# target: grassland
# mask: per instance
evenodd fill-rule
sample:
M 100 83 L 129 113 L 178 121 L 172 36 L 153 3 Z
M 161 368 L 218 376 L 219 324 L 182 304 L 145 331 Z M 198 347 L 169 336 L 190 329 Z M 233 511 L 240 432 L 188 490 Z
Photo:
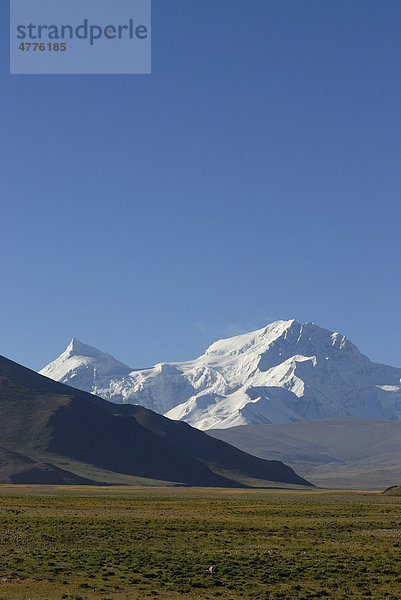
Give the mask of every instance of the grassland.
M 314 598 L 395 600 L 401 597 L 401 498 L 358 492 L 222 490 L 173 488 L 115 488 L 0 486 L 0 600 L 126 600 L 199 598 L 204 599 L 310 599 Z M 207 572 L 211 565 L 217 565 L 216 574 Z

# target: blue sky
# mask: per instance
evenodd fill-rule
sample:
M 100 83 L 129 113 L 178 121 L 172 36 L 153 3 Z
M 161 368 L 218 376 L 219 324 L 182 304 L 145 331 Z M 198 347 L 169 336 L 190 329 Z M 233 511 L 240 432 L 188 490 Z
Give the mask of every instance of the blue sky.
M 0 298 L 2 329 L 0 353 L 37 370 L 56 357 L 73 336 L 110 353 L 135 368 L 161 361 L 189 359 L 198 355 L 215 339 L 262 326 L 269 320 L 293 318 L 343 332 L 373 360 L 401 366 L 400 262 L 401 136 L 401 3 L 397 0 L 167 0 L 152 0 L 152 76 L 9 76 L 7 1 L 0 4 L 1 47 L 0 60 L 1 201 L 0 242 L 3 286 Z

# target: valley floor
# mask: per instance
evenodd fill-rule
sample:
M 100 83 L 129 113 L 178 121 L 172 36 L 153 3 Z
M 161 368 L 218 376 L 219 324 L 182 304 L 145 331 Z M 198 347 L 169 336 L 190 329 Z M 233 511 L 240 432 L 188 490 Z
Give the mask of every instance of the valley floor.
M 213 599 L 310 599 L 314 598 L 395 600 L 401 597 L 401 498 L 382 495 L 378 492 L 223 490 L 179 488 L 107 488 L 36 486 L 0 486 L 0 600 L 142 600 L 148 598 L 172 600 L 184 598 Z M 216 573 L 208 573 L 210 565 L 216 565 Z

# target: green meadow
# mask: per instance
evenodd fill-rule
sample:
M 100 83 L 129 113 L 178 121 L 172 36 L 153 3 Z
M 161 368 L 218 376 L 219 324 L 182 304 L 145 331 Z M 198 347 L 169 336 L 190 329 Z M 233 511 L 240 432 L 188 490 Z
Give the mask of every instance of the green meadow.
M 242 599 L 401 599 L 401 498 L 384 496 L 377 492 L 346 492 L 270 490 L 229 490 L 178 488 L 111 488 L 32 486 L 0 486 L 0 600 L 126 600 L 199 598 Z M 211 565 L 216 565 L 216 573 L 208 572 Z

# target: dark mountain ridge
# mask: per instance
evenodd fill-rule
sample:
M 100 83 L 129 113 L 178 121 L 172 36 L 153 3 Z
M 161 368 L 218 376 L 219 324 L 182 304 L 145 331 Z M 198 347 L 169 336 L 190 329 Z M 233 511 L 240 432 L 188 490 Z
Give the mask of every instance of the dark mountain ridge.
M 251 479 L 297 485 L 311 485 L 280 461 L 268 461 L 253 457 L 183 423 L 172 421 L 139 406 L 117 405 L 49 379 L 0 356 L 0 483 L 142 483 L 147 481 L 196 486 L 241 487 Z

